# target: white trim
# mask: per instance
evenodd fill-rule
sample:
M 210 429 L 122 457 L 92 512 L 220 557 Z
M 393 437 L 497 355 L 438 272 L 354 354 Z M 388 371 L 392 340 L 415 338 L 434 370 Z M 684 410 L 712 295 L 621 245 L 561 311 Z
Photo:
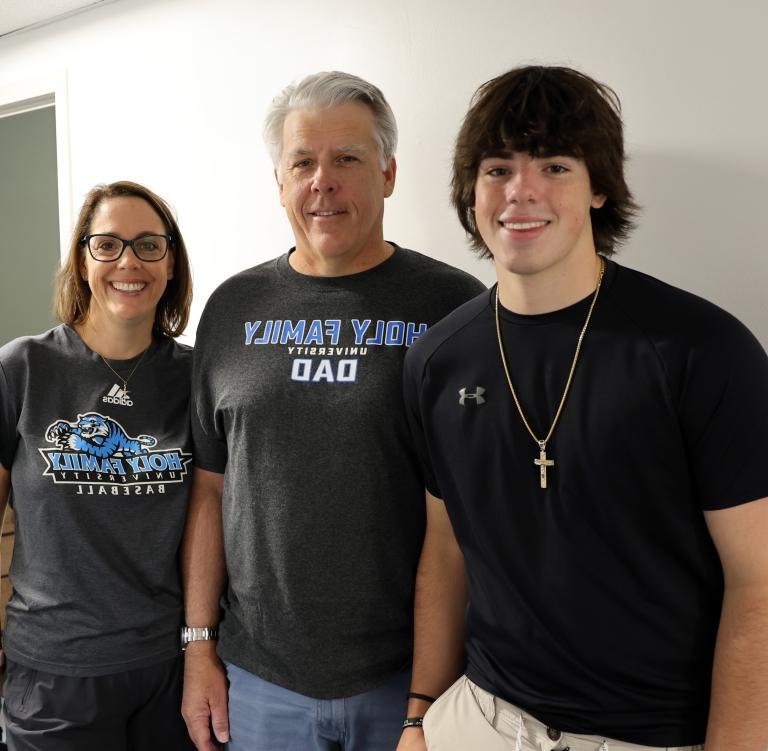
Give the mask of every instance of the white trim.
M 25 100 L 21 102 L 14 102 L 0 107 L 0 119 L 13 116 L 24 113 L 55 106 L 55 95 L 51 93 Z
M 62 261 L 66 256 L 72 222 L 72 196 L 67 81 L 66 70 L 62 70 L 11 84 L 0 86 L 0 117 L 7 117 L 51 106 L 55 107 L 57 169 L 60 254 Z

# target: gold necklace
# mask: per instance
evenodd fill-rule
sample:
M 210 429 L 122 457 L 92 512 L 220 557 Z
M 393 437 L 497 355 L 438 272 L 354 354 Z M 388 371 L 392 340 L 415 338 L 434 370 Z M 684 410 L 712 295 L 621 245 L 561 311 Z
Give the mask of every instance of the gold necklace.
M 495 303 L 495 315 L 496 329 L 500 355 L 509 388 L 521 419 L 528 432 L 539 447 L 539 458 L 534 460 L 534 464 L 540 468 L 540 488 L 547 489 L 547 467 L 554 467 L 555 463 L 553 459 L 547 457 L 546 447 L 554 431 L 564 406 L 574 374 L 583 341 L 600 291 L 605 269 L 605 262 L 600 256 L 600 268 L 596 288 L 585 321 L 580 333 L 564 390 L 558 407 L 549 430 L 543 439 L 538 438 L 531 428 L 522 408 L 511 379 L 505 355 L 501 333 L 499 310 L 499 293 L 497 284 Z
M 150 347 L 147 347 L 142 353 L 140 358 L 127 377 L 120 375 L 107 361 L 99 352 L 99 356 L 108 369 L 121 381 L 123 382 L 123 396 L 127 398 L 128 393 L 127 388 L 128 383 L 135 373 L 146 355 Z

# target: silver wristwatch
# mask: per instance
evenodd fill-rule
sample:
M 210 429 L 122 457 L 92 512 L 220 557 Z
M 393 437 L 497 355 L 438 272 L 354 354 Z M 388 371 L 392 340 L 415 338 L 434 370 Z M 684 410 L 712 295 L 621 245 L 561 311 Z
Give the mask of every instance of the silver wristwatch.
M 191 627 L 185 626 L 181 628 L 181 645 L 184 650 L 188 644 L 193 641 L 214 640 L 218 639 L 218 629 L 215 627 Z

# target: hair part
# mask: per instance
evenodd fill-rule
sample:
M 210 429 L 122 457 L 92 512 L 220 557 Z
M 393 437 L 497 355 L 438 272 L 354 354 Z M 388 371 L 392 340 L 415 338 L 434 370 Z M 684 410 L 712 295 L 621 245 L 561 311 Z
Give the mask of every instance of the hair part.
M 83 278 L 84 254 L 88 252 L 83 239 L 88 234 L 92 220 L 99 206 L 108 199 L 122 197 L 135 197 L 146 201 L 163 221 L 166 233 L 171 236 L 169 251 L 173 259 L 173 275 L 157 305 L 153 326 L 153 336 L 175 338 L 183 332 L 188 322 L 192 296 L 192 277 L 186 246 L 171 207 L 164 199 L 140 184 L 128 181 L 119 181 L 108 184 L 98 184 L 88 192 L 78 215 L 71 238 L 67 257 L 56 274 L 53 310 L 55 317 L 64 323 L 72 326 L 84 323 L 88 315 L 92 293 L 87 280 Z
M 393 113 L 381 90 L 372 84 L 354 75 L 338 71 L 316 73 L 288 86 L 273 100 L 265 119 L 263 133 L 265 142 L 275 169 L 279 169 L 282 153 L 283 124 L 290 112 L 299 109 L 324 109 L 350 102 L 359 102 L 371 109 L 374 119 L 374 138 L 378 146 L 382 169 L 386 169 L 396 150 L 398 137 L 397 124 Z
M 613 254 L 617 245 L 626 240 L 634 226 L 639 207 L 634 201 L 624 176 L 625 155 L 620 101 L 613 89 L 574 69 L 554 66 L 527 66 L 513 69 L 483 84 L 475 93 L 456 140 L 454 153 L 451 198 L 461 223 L 481 257 L 491 258 L 492 254 L 478 231 L 474 215 L 475 187 L 479 165 L 484 158 L 511 152 L 526 153 L 532 156 L 571 156 L 583 160 L 587 168 L 593 193 L 607 197 L 602 207 L 590 209 L 594 243 L 597 252 L 607 256 Z

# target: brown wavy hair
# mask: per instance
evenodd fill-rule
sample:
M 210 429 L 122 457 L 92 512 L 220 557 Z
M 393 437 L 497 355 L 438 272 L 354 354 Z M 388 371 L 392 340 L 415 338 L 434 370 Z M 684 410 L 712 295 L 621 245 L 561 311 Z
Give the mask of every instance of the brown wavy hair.
M 81 324 L 87 319 L 91 298 L 91 291 L 87 281 L 82 278 L 83 254 L 86 250 L 83 239 L 89 232 L 90 225 L 97 209 L 104 200 L 117 197 L 136 197 L 144 200 L 152 207 L 164 223 L 166 232 L 172 237 L 169 248 L 173 258 L 173 275 L 157 305 L 153 326 L 154 336 L 174 338 L 183 332 L 188 322 L 192 296 L 192 279 L 187 250 L 178 224 L 168 203 L 148 188 L 130 181 L 119 181 L 108 184 L 99 184 L 89 191 L 80 210 L 71 239 L 67 258 L 60 268 L 56 276 L 53 311 L 56 318 L 69 325 Z
M 532 156 L 572 156 L 583 160 L 588 168 L 592 192 L 606 196 L 606 201 L 600 209 L 590 208 L 594 242 L 597 252 L 607 256 L 614 253 L 616 245 L 626 240 L 634 226 L 634 218 L 639 211 L 624 177 L 625 158 L 620 100 L 611 88 L 572 68 L 551 66 L 526 66 L 513 69 L 483 84 L 475 93 L 457 138 L 454 152 L 451 198 L 461 223 L 481 257 L 490 258 L 491 253 L 478 231 L 474 216 L 475 188 L 479 164 L 485 158 L 513 152 L 526 153 Z

